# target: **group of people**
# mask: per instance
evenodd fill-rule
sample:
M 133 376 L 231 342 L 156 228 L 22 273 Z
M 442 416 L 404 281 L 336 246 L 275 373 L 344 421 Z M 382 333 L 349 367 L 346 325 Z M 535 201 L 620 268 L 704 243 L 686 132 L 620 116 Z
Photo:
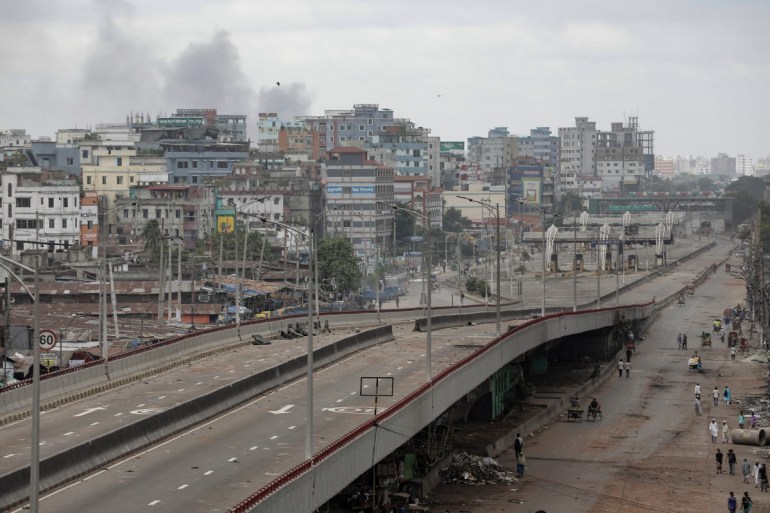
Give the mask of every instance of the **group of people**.
M 630 373 L 631 367 L 630 358 L 627 358 L 625 361 L 622 359 L 619 360 L 618 365 L 619 377 L 623 376 L 624 369 L 625 371 L 627 379 L 629 376 L 630 378 Z
M 677 336 L 678 349 L 682 349 L 686 350 L 687 348 L 687 335 L 680 332 Z

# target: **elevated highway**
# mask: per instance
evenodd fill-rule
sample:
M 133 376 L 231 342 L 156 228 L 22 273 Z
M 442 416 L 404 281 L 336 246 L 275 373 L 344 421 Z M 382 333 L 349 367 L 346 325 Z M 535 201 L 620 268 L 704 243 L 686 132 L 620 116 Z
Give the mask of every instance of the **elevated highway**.
M 317 451 L 313 467 L 302 461 L 304 390 L 302 384 L 283 382 L 287 385 L 215 421 L 202 426 L 141 455 L 132 457 L 101 473 L 57 493 L 44 501 L 41 511 L 100 511 L 104 509 L 138 511 L 149 490 L 157 490 L 157 497 L 146 502 L 181 509 L 215 511 L 225 509 L 264 484 L 265 489 L 248 503 L 260 503 L 260 511 L 310 511 L 346 484 L 348 473 L 352 479 L 371 466 L 374 458 L 386 455 L 505 363 L 549 340 L 613 325 L 618 310 L 639 319 L 649 316 L 653 307 L 649 305 L 554 316 L 533 322 L 486 345 L 494 336 L 488 326 L 448 332 L 449 339 L 437 343 L 433 352 L 436 380 L 426 385 L 424 344 L 407 337 L 407 328 L 402 328 L 395 343 L 380 345 L 346 358 L 318 373 L 316 415 L 318 428 L 313 446 Z M 270 346 L 243 346 L 235 354 L 234 362 L 219 361 L 229 352 L 200 362 L 215 372 L 203 379 L 203 370 L 193 363 L 181 373 L 192 381 L 178 377 L 178 371 L 164 373 L 156 380 L 138 383 L 86 398 L 65 408 L 46 413 L 43 423 L 62 433 L 43 437 L 54 453 L 61 452 L 67 437 L 92 440 L 100 430 L 125 430 L 133 418 L 158 414 L 199 395 L 204 388 L 233 387 L 240 375 L 252 373 L 250 366 L 270 366 L 288 356 L 300 342 L 284 342 Z M 355 396 L 358 376 L 383 374 L 395 377 L 399 394 L 381 405 L 389 409 L 362 425 L 360 415 L 370 415 L 368 400 Z M 715 255 L 707 255 L 683 264 L 673 274 L 682 275 L 678 282 L 670 277 L 654 287 L 651 282 L 638 286 L 637 295 L 662 297 L 683 287 L 703 270 Z M 262 359 L 243 352 L 251 349 L 263 351 Z M 315 491 L 311 494 L 293 492 L 308 485 Z M 467 340 L 478 341 L 479 351 L 468 348 Z M 5 427 L 24 431 L 25 421 Z M 65 416 L 78 427 L 66 428 Z M 513 309 L 507 312 L 509 318 L 522 313 Z M 403 318 L 405 312 L 382 313 Z M 202 460 L 213 467 L 203 471 Z M 173 484 L 180 479 L 197 483 Z M 363 317 L 371 313 L 354 316 L 352 323 Z M 241 339 L 252 326 L 242 328 Z M 296 503 L 300 496 L 312 502 Z M 347 432 L 337 443 L 328 444 Z M 456 344 L 460 336 L 466 344 Z M 91 421 L 84 431 L 84 420 Z M 228 453 L 222 464 L 216 463 Z M 2 459 L 13 461 L 15 455 Z M 286 470 L 289 474 L 276 480 Z

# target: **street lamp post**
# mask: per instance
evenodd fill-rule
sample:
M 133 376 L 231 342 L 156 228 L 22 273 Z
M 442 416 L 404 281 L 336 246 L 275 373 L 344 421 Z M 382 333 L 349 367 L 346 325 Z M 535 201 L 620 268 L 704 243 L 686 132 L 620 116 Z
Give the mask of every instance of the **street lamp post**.
M 496 332 L 499 337 L 501 333 L 501 314 L 500 310 L 501 304 L 500 263 L 501 257 L 500 240 L 500 226 L 499 203 L 496 203 L 494 207 L 489 203 L 464 196 L 458 196 L 458 198 L 467 200 L 480 205 L 491 213 L 495 214 L 496 220 L 496 298 Z
M 432 265 L 431 250 L 432 246 L 431 235 L 430 211 L 426 214 L 399 205 L 389 204 L 392 209 L 396 210 L 400 210 L 410 215 L 420 222 L 426 234 L 427 256 L 423 250 L 425 264 L 423 267 L 423 284 L 427 282 L 426 341 L 426 346 L 427 374 L 428 382 L 432 382 L 432 292 Z

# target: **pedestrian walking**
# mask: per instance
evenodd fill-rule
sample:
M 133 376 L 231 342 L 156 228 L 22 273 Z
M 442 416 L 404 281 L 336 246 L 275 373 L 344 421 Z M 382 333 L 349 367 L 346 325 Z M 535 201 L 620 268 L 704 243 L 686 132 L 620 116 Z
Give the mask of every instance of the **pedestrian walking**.
M 754 479 L 755 483 L 755 488 L 759 488 L 759 475 L 760 465 L 758 460 L 757 460 L 754 465 L 752 469 L 752 475 Z
M 722 437 L 722 443 L 728 443 L 729 429 L 726 420 L 723 420 L 722 429 L 721 427 Z
M 619 359 L 618 365 L 619 377 L 622 377 L 624 368 L 625 368 L 625 365 L 622 359 L 620 361 Z
M 724 402 L 728 405 L 732 404 L 731 403 L 731 391 L 729 387 L 730 386 L 725 385 L 723 395 Z
M 708 430 L 711 436 L 711 440 L 713 444 L 717 442 L 718 432 L 718 426 L 716 422 L 716 419 L 712 419 L 712 420 L 708 427 Z
M 723 327 L 720 331 L 719 335 L 720 335 L 721 342 L 724 343 L 725 333 L 725 331 Z
M 734 513 L 736 512 L 737 504 L 737 499 L 734 495 L 734 492 L 730 491 L 727 503 L 729 513 Z
M 736 455 L 732 449 L 728 449 L 727 458 L 730 475 L 735 475 L 735 471 L 737 462 L 737 458 Z
M 749 481 L 752 469 L 750 464 L 747 459 L 748 458 L 744 458 L 741 469 L 742 470 L 743 478 L 743 483 L 747 483 L 747 484 L 751 481 Z
M 756 416 L 754 411 L 752 409 L 750 417 L 750 428 L 752 429 L 756 429 L 758 420 Z
M 629 347 L 629 349 L 626 349 L 626 360 L 630 362 L 631 357 L 632 353 L 632 351 Z
M 517 455 L 516 459 L 517 465 L 517 473 L 520 478 L 524 476 L 525 469 L 526 465 L 526 460 L 524 455 L 522 451 Z
M 749 513 L 752 507 L 753 503 L 753 502 L 748 493 L 749 492 L 744 492 L 744 496 L 741 499 L 741 513 Z
M 683 341 L 681 332 L 677 336 L 678 349 L 683 349 L 682 344 Z
M 694 404 L 694 405 L 696 416 L 701 416 L 702 412 L 702 407 L 700 399 L 696 397 Z
M 700 399 L 701 393 L 701 387 L 699 383 L 695 385 L 694 390 L 695 396 L 696 398 Z
M 731 360 L 734 361 L 736 360 L 737 350 L 735 346 L 734 346 L 730 348 L 730 352 Z
M 396 307 L 399 308 L 399 297 L 400 296 L 396 295 L 395 300 Z
M 687 335 L 685 334 L 683 334 L 682 341 L 682 347 L 685 351 L 687 348 Z
M 718 407 L 719 397 L 719 392 L 718 387 L 715 386 L 712 392 L 712 395 L 715 408 L 717 405 Z
M 521 437 L 520 433 L 516 433 L 516 438 L 514 442 L 514 448 L 516 457 L 517 456 L 522 452 L 523 446 L 523 440 Z
M 768 492 L 768 477 L 766 465 L 762 464 L 759 470 L 760 492 Z
M 738 423 L 739 429 L 743 429 L 744 427 L 745 421 L 745 417 L 743 411 L 740 411 L 738 418 Z
M 722 468 L 723 460 L 724 455 L 719 448 L 718 448 L 715 455 L 716 463 L 716 473 L 718 474 L 722 474 L 723 472 Z
M 630 377 L 631 365 L 630 360 L 629 360 L 625 362 L 624 366 L 626 374 L 627 379 L 628 378 Z

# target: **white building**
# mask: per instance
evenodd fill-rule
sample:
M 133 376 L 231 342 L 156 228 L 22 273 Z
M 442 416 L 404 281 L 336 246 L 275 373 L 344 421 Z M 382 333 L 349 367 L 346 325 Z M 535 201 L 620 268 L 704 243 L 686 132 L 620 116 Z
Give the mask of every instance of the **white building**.
M 559 182 L 563 192 L 579 192 L 578 176 L 597 176 L 595 154 L 597 135 L 596 123 L 589 121 L 587 117 L 575 117 L 575 127 L 558 128 L 560 143 L 560 178 Z
M 50 252 L 65 250 L 71 246 L 79 245 L 80 235 L 80 188 L 76 181 L 70 180 L 56 180 L 41 168 L 13 168 L 0 175 L 0 183 L 2 187 L 2 237 L 4 245 L 10 248 L 11 254 L 17 254 L 28 249 L 46 249 Z
M 736 174 L 739 176 L 754 176 L 754 167 L 752 159 L 743 154 L 737 154 L 736 157 Z
M 31 136 L 27 134 L 25 129 L 16 129 L 6 130 L 0 129 L 0 148 L 29 148 L 31 144 Z
M 490 130 L 487 138 L 482 138 L 476 137 L 468 139 L 469 153 L 469 161 L 472 165 L 477 164 L 481 170 L 482 176 L 486 179 L 491 175 L 495 168 L 506 168 L 512 166 L 514 160 L 518 154 L 518 137 L 510 135 L 506 127 L 497 127 Z

